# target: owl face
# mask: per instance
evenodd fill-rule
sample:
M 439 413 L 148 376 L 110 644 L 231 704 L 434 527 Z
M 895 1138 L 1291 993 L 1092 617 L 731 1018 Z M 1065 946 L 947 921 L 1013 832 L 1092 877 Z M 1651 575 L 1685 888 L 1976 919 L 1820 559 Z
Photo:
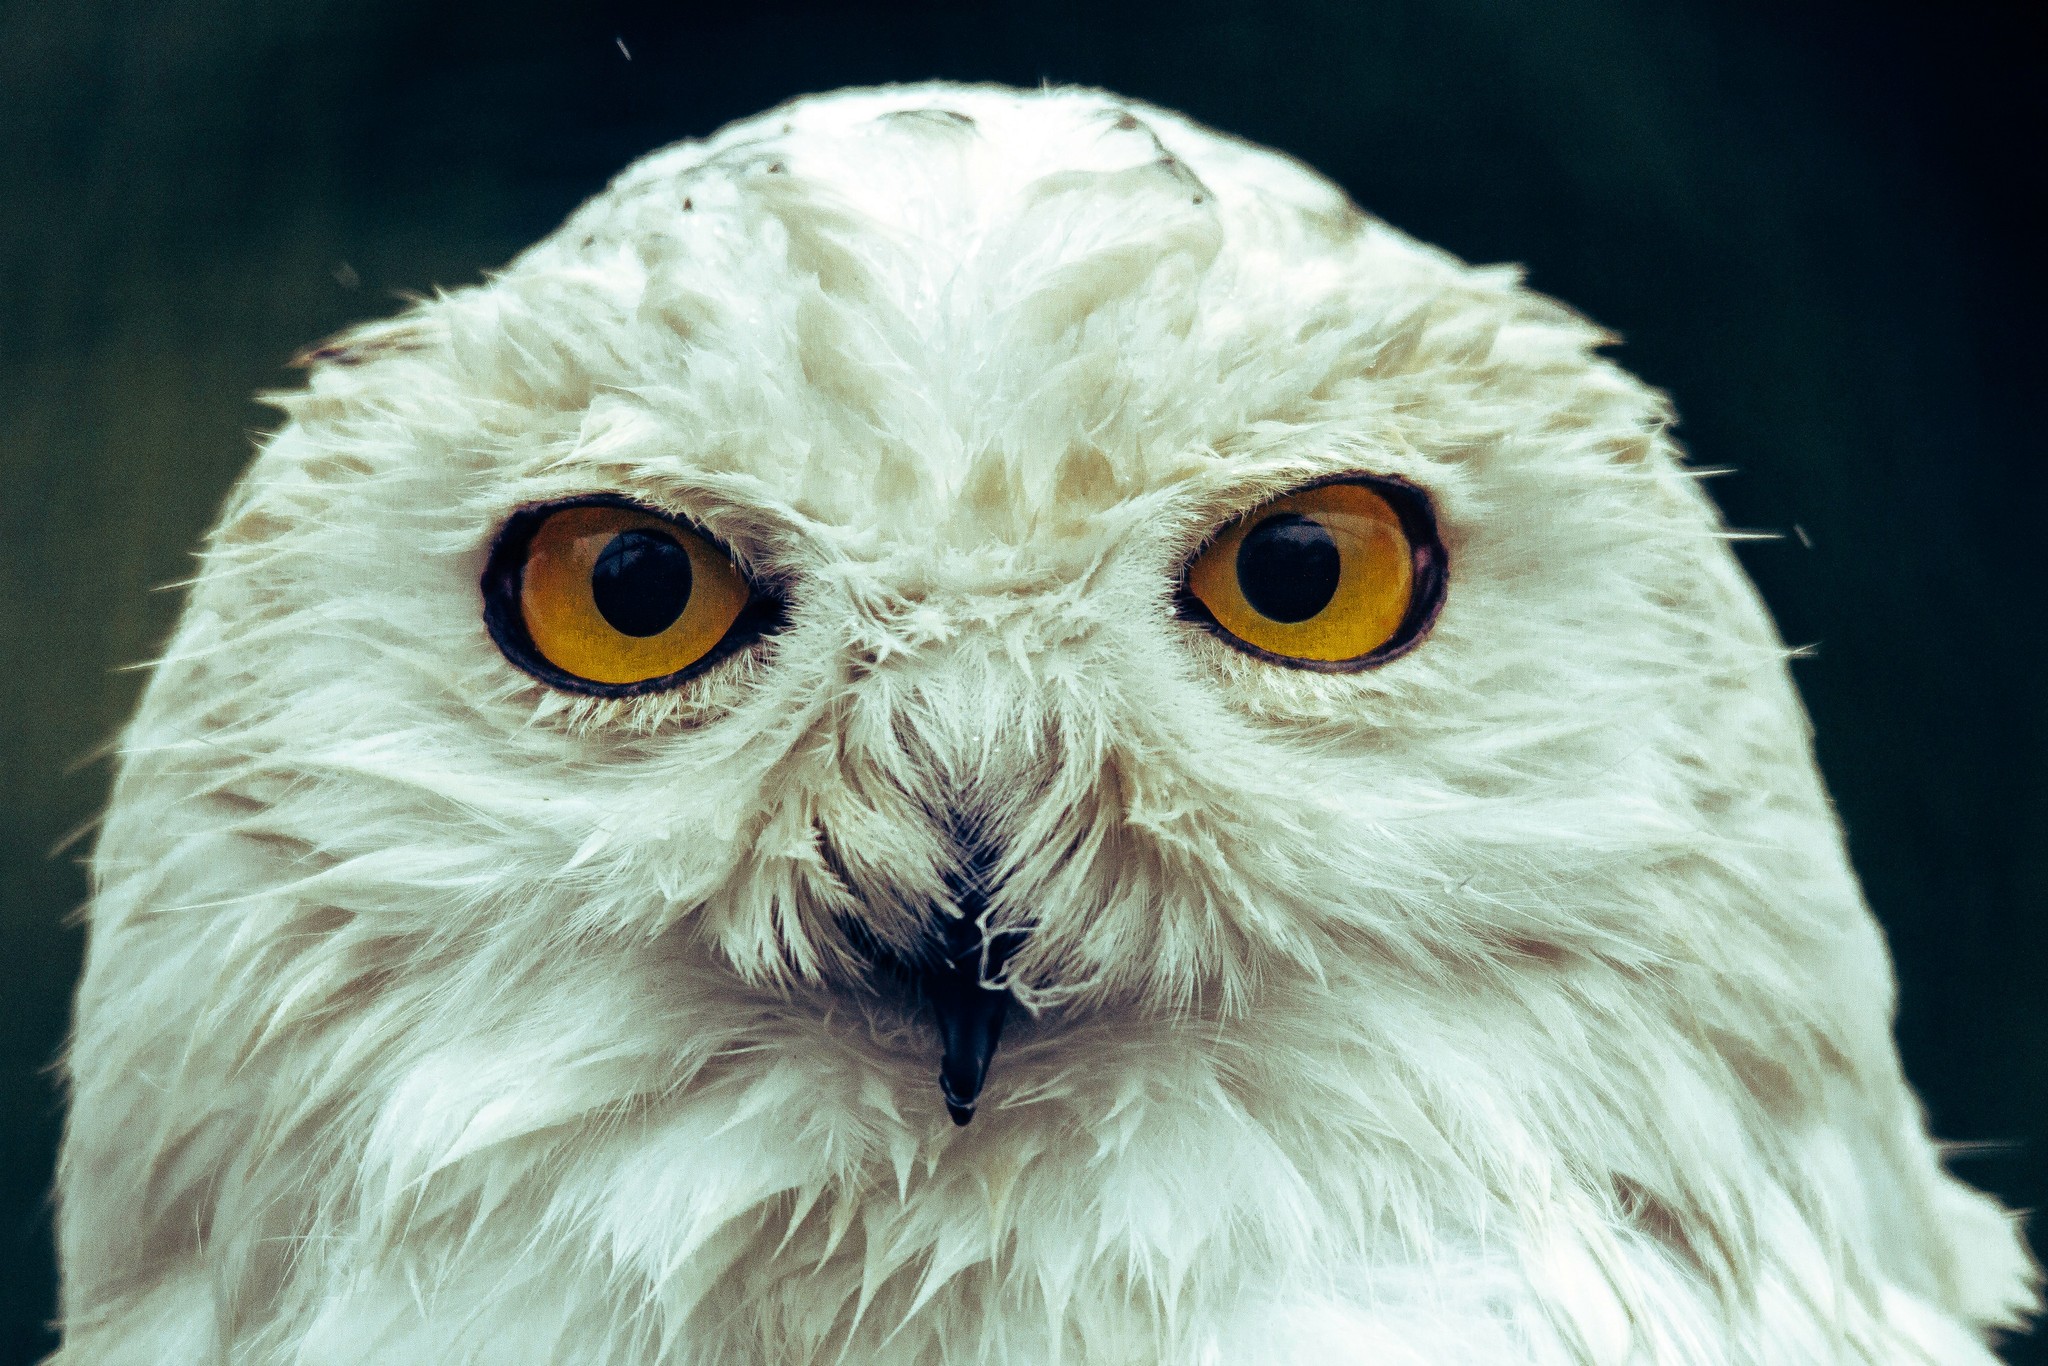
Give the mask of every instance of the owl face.
M 1097 93 L 923 87 L 810 99 L 646 159 L 500 275 L 328 344 L 212 536 L 187 612 L 132 726 L 99 849 L 62 1186 L 67 1316 L 111 1341 L 147 1317 L 163 1358 L 327 1359 L 566 1361 L 1324 1360 L 1304 1331 L 1462 1360 L 1479 1330 L 1563 1342 L 1744 1340 L 1818 1361 L 1828 1341 L 1931 1342 L 1870 1318 L 1897 1302 L 2008 1323 L 2027 1301 L 2025 1258 L 2002 1216 L 1940 1175 L 1890 1051 L 1888 970 L 1813 767 L 1781 647 L 1669 437 L 1661 398 L 1595 354 L 1605 336 L 1501 270 L 1472 270 L 1360 214 L 1329 184 L 1288 160 Z M 1811 1306 L 1864 1305 L 1864 1328 L 1784 1328 Z
M 353 926 L 437 973 L 507 973 L 549 1003 L 559 974 L 586 972 L 665 1004 L 706 989 L 810 1017 L 858 1018 L 891 1048 L 938 1055 L 947 1107 L 965 1123 L 1007 1020 L 1042 1042 L 1079 1020 L 1221 1018 L 1318 998 L 1338 976 L 1408 999 L 1580 961 L 1656 962 L 1707 928 L 1644 905 L 1637 876 L 1746 803 L 1740 686 L 1774 650 L 1668 445 L 1656 396 L 1589 354 L 1601 335 L 1500 272 L 1471 271 L 1358 214 L 1332 187 L 1285 160 L 1093 95 L 885 92 L 800 104 L 644 161 L 499 278 L 314 352 L 314 379 L 220 530 L 201 598 L 241 674 L 230 690 L 265 825 L 303 810 L 289 836 L 343 869 L 382 859 L 434 867 L 437 891 L 351 912 Z

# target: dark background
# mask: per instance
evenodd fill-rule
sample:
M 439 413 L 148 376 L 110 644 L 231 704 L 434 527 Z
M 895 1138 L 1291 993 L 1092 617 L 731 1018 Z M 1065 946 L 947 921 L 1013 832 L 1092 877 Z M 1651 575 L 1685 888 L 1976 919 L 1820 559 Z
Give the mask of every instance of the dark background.
M 1361 0 L 949 3 L 769 0 L 725 7 L 525 0 L 189 0 L 175 4 L 0 0 L 0 922 L 0 1357 L 27 1362 L 54 1344 L 45 1194 L 61 1111 L 45 1070 L 60 1042 L 79 956 L 80 844 L 51 854 L 102 802 L 108 770 L 90 756 L 118 727 L 178 607 L 175 581 L 269 416 L 248 395 L 295 381 L 282 362 L 304 342 L 397 305 L 397 292 L 467 284 L 542 233 L 634 156 L 805 91 L 925 77 L 1105 84 L 1299 155 L 1334 176 L 1368 209 L 1471 260 L 1527 262 L 1533 282 L 1625 334 L 1622 360 L 1676 396 L 1695 460 L 1738 471 L 1712 486 L 1733 524 L 1783 534 L 1742 550 L 1790 641 L 1818 647 L 1796 670 L 1858 862 L 1899 959 L 1904 1058 L 1942 1136 L 1998 1144 L 1956 1159 L 1962 1174 L 2024 1208 L 2048 1194 L 2048 969 L 2042 520 L 2043 272 L 2044 40 L 2023 9 L 1959 2 L 1919 10 L 1808 0 Z

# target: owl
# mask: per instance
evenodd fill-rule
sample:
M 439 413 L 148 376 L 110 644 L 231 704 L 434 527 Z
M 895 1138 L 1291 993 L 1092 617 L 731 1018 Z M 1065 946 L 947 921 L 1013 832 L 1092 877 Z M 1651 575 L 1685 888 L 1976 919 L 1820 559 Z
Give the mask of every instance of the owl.
M 1976 1363 L 2032 1309 L 2035 1274 L 2011 1216 L 1945 1174 L 1891 1043 L 1892 976 L 1816 769 L 1782 645 L 1672 437 L 1666 401 L 1600 354 L 1609 336 L 1499 268 L 1473 269 L 1374 220 L 1303 165 L 1104 92 L 922 85 L 814 96 L 645 158 L 500 274 L 324 344 L 209 538 L 184 614 L 126 735 L 96 855 L 58 1192 L 63 1364 L 1140 1366 Z

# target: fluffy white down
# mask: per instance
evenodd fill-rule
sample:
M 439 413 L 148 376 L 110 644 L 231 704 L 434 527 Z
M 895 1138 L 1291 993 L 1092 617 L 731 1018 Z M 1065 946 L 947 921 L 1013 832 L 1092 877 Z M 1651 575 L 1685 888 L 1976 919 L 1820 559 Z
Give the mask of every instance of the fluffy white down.
M 1299 164 L 1098 92 L 924 86 L 814 97 L 645 159 L 502 274 L 324 346 L 210 539 L 187 610 L 129 731 L 98 851 L 59 1191 L 65 1366 L 123 1363 L 1369 1363 L 1990 1363 L 1986 1334 L 2029 1312 L 2034 1274 L 2010 1216 L 1944 1174 L 1895 1059 L 1889 961 L 1845 857 L 1778 639 L 1670 437 L 1663 399 L 1595 353 L 1608 337 L 1501 269 L 1471 269 L 1376 222 Z M 613 490 L 692 516 L 790 595 L 788 629 L 676 692 L 618 701 L 557 694 L 508 664 L 480 623 L 478 577 L 495 531 L 522 504 Z M 1296 672 L 1242 655 L 1172 611 L 1179 566 L 1219 522 L 1318 475 L 1396 474 L 1428 490 L 1451 558 L 1447 605 L 1420 649 L 1364 674 Z M 901 935 L 903 911 L 848 887 L 935 885 L 930 806 L 967 802 L 1004 855 L 995 919 L 1034 927 L 1014 973 L 1031 1010 L 1005 1038 L 977 1122 L 956 1130 L 938 1102 L 930 1031 L 860 975 L 841 917 Z

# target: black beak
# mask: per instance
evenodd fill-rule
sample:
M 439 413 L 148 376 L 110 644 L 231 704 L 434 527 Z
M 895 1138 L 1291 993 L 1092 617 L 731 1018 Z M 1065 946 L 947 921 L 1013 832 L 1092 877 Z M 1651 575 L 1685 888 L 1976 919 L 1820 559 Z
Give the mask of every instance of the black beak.
M 841 925 L 854 947 L 877 971 L 880 980 L 915 986 L 931 1013 L 940 1046 L 939 1085 L 948 1113 L 957 1127 L 971 1123 L 1014 998 L 1003 970 L 1028 937 L 1028 928 L 991 929 L 987 923 L 990 893 L 996 883 L 997 851 L 968 818 L 949 813 L 940 823 L 954 848 L 956 862 L 945 878 L 948 897 L 933 906 L 924 943 L 907 955 L 884 945 L 859 919 L 848 917 Z M 820 845 L 845 886 L 858 887 L 825 839 Z
M 975 980 L 932 977 L 925 984 L 943 1049 L 938 1081 L 948 1112 L 956 1125 L 964 1126 L 972 1120 L 992 1057 L 996 1051 L 1012 998 L 1006 989 L 987 987 Z
M 954 1124 L 962 1127 L 971 1121 L 1013 999 L 1009 990 L 994 979 L 1024 937 L 1020 932 L 985 933 L 978 898 L 965 898 L 959 913 L 944 920 L 942 957 L 922 973 L 922 986 L 934 1018 L 941 1046 L 940 1089 Z

